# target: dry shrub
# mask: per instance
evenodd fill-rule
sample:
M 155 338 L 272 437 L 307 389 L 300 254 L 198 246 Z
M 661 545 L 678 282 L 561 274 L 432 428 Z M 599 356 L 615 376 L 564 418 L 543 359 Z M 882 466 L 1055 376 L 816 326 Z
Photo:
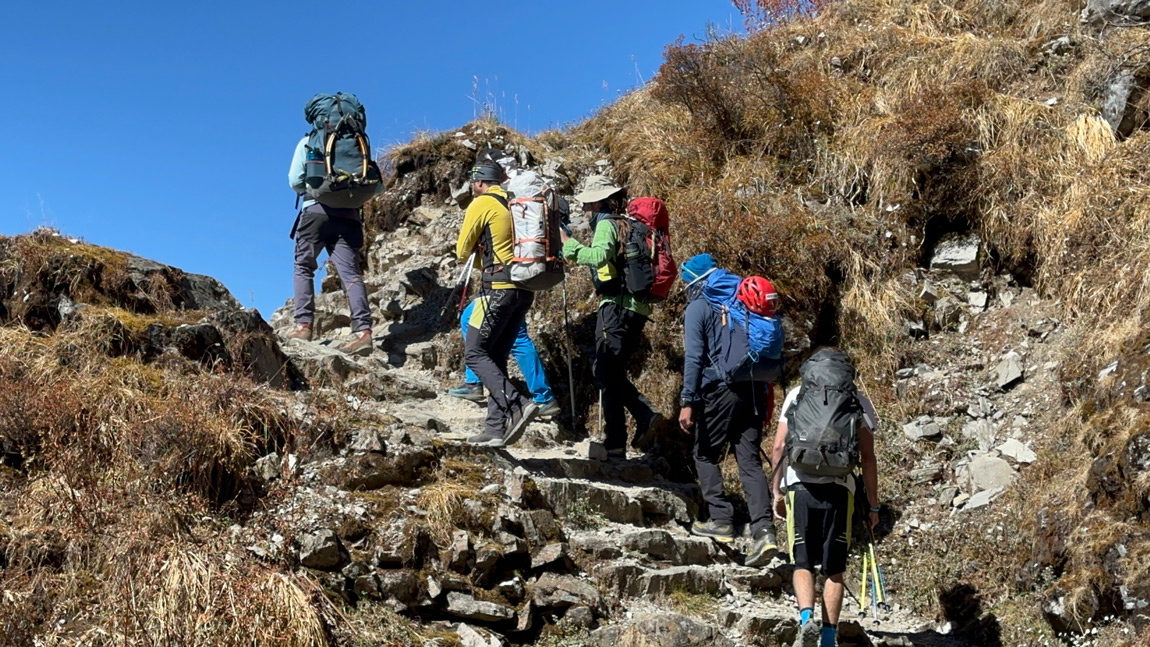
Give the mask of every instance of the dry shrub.
M 281 645 L 285 647 L 322 647 L 328 644 L 324 625 L 315 608 L 315 602 L 325 600 L 315 587 L 285 575 L 253 567 L 234 567 L 216 563 L 206 556 L 187 552 L 173 552 L 156 561 L 158 568 L 151 576 L 133 583 L 133 606 L 138 595 L 139 607 L 131 610 L 138 615 L 140 625 L 133 629 L 149 643 L 212 647 L 227 645 Z

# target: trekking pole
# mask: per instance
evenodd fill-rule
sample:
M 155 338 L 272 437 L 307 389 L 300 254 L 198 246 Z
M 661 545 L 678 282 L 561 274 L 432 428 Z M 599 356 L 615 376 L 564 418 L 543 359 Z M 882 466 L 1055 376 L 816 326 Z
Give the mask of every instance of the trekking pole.
M 462 308 L 462 301 L 466 297 L 467 287 L 470 282 L 470 273 L 472 269 L 477 251 L 473 251 L 464 265 L 457 279 L 453 285 L 448 297 L 441 310 L 440 315 L 441 318 L 445 317 L 449 306 L 451 305 L 456 290 L 462 290 L 459 306 L 460 311 Z
M 870 541 L 868 547 L 870 559 L 869 560 L 871 571 L 871 575 L 876 591 L 875 590 L 877 604 L 884 609 L 889 608 L 886 602 L 885 584 L 881 569 L 877 563 L 877 558 L 874 547 L 873 531 L 870 534 Z
M 573 378 L 572 357 L 572 337 L 569 322 L 566 277 L 563 278 L 562 285 L 562 296 L 563 304 L 564 326 L 566 338 L 566 353 L 568 380 L 572 422 L 574 422 L 576 415 L 576 409 Z

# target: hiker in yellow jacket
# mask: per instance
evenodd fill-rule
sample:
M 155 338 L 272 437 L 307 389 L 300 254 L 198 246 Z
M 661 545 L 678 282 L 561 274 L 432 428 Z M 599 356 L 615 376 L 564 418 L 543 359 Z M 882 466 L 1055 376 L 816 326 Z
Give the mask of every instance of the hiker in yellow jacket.
M 475 250 L 482 273 L 482 292 L 472 310 L 465 341 L 465 364 L 478 376 L 488 393 L 488 412 L 483 432 L 468 439 L 473 444 L 492 446 L 511 445 L 521 438 L 529 422 L 538 414 L 539 406 L 531 398 L 522 396 L 508 378 L 506 361 L 534 298 L 533 292 L 517 288 L 510 280 L 510 265 L 514 255 L 513 230 L 507 194 L 498 184 L 504 179 L 504 171 L 497 163 L 485 160 L 478 163 L 470 171 L 469 178 L 474 199 L 467 209 L 457 243 L 457 258 L 464 263 Z

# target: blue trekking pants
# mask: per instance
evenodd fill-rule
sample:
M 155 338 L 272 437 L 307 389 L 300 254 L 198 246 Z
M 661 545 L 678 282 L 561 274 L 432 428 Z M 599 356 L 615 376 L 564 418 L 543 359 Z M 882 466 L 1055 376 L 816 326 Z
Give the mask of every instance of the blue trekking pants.
M 536 348 L 528 334 L 526 320 L 519 328 L 510 353 L 515 360 L 524 376 L 528 388 L 533 395 L 533 400 L 541 404 L 551 401 L 554 396 L 546 378 L 545 372 Z M 476 302 L 474 300 L 463 310 L 460 320 L 462 333 L 466 341 L 468 323 Z M 465 380 L 467 384 L 479 384 L 481 379 L 467 366 Z

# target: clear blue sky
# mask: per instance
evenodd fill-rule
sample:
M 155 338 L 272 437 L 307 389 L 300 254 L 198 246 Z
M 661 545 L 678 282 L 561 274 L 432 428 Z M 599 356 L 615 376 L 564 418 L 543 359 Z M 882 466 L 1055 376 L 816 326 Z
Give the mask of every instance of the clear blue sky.
M 294 146 L 307 129 L 302 105 L 316 92 L 353 91 L 368 108 L 368 132 L 377 150 L 408 140 L 413 131 L 453 129 L 473 118 L 472 79 L 478 76 L 481 95 L 493 94 L 507 124 L 534 131 L 575 122 L 653 75 L 660 65 L 664 46 L 683 34 L 689 41 L 702 39 L 710 22 L 725 30 L 739 27 L 742 20 L 728 0 L 617 0 L 469 2 L 301 2 L 297 1 L 107 2 L 7 2 L 0 28 L 0 123 L 2 127 L 0 234 L 18 234 L 46 224 L 96 244 L 114 247 L 222 280 L 245 305 L 258 307 L 266 318 L 290 296 L 294 193 L 287 187 L 286 172 Z

